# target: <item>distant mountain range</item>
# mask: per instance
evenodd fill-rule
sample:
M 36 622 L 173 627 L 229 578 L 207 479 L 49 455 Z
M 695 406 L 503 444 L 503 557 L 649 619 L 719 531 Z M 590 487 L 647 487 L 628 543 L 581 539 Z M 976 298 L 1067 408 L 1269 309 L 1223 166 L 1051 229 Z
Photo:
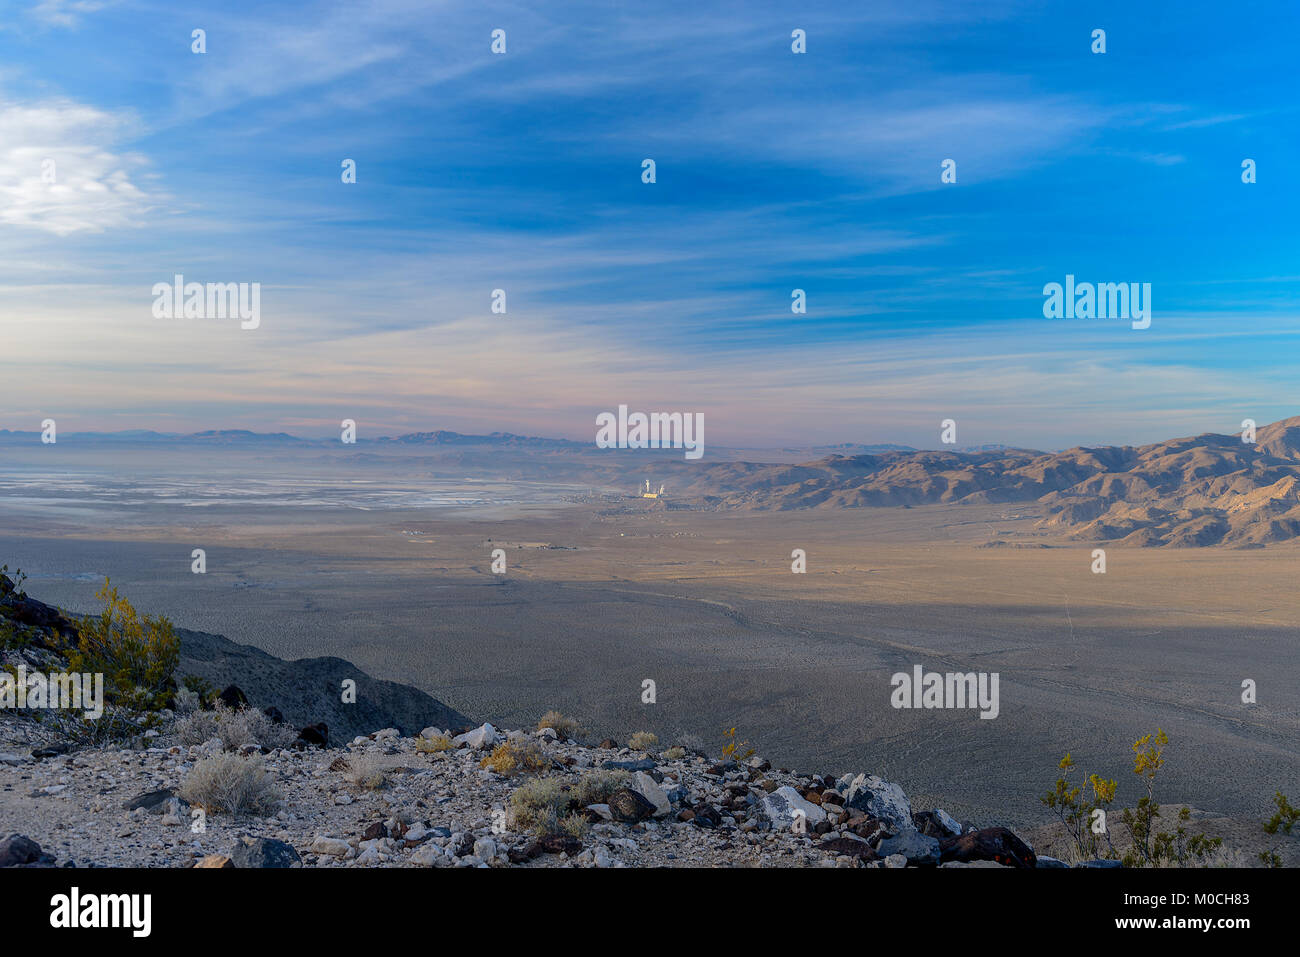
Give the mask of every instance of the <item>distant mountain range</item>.
M 736 462 L 704 466 L 678 494 L 725 508 L 764 509 L 842 508 L 950 503 L 957 504 L 1038 503 L 1044 508 L 1039 527 L 1082 540 L 1149 546 L 1260 545 L 1300 536 L 1300 416 L 1259 428 L 1253 445 L 1236 435 L 1207 434 L 1135 447 L 1074 448 L 1053 454 L 1013 449 L 979 452 L 892 452 L 828 457 L 798 465 L 771 465 Z
M 193 433 L 165 433 L 148 430 L 130 430 L 118 432 L 61 432 L 58 437 L 61 442 L 164 445 L 242 446 L 251 447 L 280 446 L 339 446 L 339 438 L 319 439 L 302 438 L 285 433 L 258 433 L 246 430 L 211 430 Z M 561 448 L 588 449 L 594 444 L 561 439 L 526 437 L 503 432 L 494 432 L 488 435 L 467 435 L 449 431 L 440 431 L 412 433 L 395 437 L 358 438 L 356 445 L 451 446 L 497 446 L 515 448 L 557 449 Z M 0 428 L 0 443 L 19 443 L 40 442 L 40 431 L 13 431 Z
M 1032 503 L 1040 508 L 1039 530 L 1087 541 L 1110 541 L 1143 546 L 1260 545 L 1300 537 L 1300 415 L 1259 428 L 1253 444 L 1236 435 L 1207 434 L 1138 446 L 1079 447 L 1053 453 L 994 445 L 962 450 L 926 451 L 905 446 L 848 444 L 765 451 L 710 448 L 703 462 L 683 461 L 680 450 L 600 450 L 593 443 L 501 433 L 470 435 L 443 430 L 358 440 L 353 460 L 359 467 L 384 468 L 398 456 L 432 470 L 465 469 L 496 476 L 632 489 L 646 479 L 667 483 L 671 501 L 716 509 L 785 510 L 956 504 Z M 337 439 L 305 439 L 282 433 L 263 434 L 242 430 L 216 430 L 183 435 L 144 431 L 60 434 L 60 445 L 309 450 L 323 457 L 341 448 Z M 0 445 L 39 443 L 41 433 L 0 430 Z

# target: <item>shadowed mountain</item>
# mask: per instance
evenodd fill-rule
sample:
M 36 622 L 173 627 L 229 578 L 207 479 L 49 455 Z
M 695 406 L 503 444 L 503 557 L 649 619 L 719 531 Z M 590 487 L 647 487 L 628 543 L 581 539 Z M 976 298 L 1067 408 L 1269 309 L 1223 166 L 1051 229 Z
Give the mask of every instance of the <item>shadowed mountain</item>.
M 332 741 L 340 742 L 384 728 L 394 727 L 406 734 L 418 734 L 424 727 L 467 729 L 475 723 L 457 711 L 416 688 L 394 681 L 374 678 L 337 656 L 283 660 L 249 645 L 240 644 L 218 635 L 176 628 L 180 650 L 176 679 L 195 674 L 220 690 L 234 684 L 245 694 L 250 705 L 258 709 L 275 706 L 289 723 L 299 728 L 320 722 L 327 724 Z M 17 628 L 20 639 L 0 646 L 0 665 L 23 664 L 35 670 L 59 670 L 66 666 L 67 651 L 76 645 L 76 617 L 21 593 L 9 577 L 0 572 L 0 625 L 6 630 Z M 342 691 L 345 680 L 355 681 L 355 701 L 344 703 Z

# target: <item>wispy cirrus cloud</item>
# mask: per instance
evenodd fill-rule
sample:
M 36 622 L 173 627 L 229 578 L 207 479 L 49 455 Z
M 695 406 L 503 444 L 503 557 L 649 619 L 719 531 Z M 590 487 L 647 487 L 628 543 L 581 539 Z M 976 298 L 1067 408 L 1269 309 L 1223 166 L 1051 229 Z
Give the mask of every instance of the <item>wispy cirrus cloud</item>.
M 71 28 L 79 25 L 83 17 L 101 10 L 111 5 L 114 0 L 39 0 L 29 11 L 31 17 L 37 21 L 48 26 Z

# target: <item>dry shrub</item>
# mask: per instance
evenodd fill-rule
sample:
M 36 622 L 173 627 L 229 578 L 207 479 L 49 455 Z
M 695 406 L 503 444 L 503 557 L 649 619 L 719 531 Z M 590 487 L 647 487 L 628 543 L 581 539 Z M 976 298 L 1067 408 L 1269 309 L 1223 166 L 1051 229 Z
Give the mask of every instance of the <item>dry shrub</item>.
M 598 769 L 584 772 L 571 788 L 571 802 L 579 808 L 584 808 L 592 804 L 605 803 L 612 794 L 627 783 L 633 776 L 627 771 Z
M 349 767 L 345 775 L 347 781 L 357 787 L 368 790 L 380 790 L 389 784 L 388 775 L 391 765 L 381 756 L 369 754 L 354 754 L 348 758 Z
M 212 711 L 193 711 L 176 720 L 173 731 L 184 746 L 202 744 L 213 737 L 219 738 L 225 750 L 236 750 L 248 745 L 256 745 L 272 749 L 289 747 L 296 739 L 299 733 L 288 723 L 276 723 L 261 711 L 249 708 L 234 710 L 219 702 Z
M 178 793 L 183 799 L 212 813 L 267 815 L 274 812 L 282 798 L 279 787 L 265 768 L 260 755 L 246 756 L 229 753 L 221 753 L 197 761 L 180 786 Z
M 640 731 L 631 735 L 628 742 L 628 746 L 631 750 L 638 751 L 650 751 L 658 745 L 658 739 L 656 735 L 650 732 Z
M 480 762 L 480 767 L 489 769 L 501 775 L 511 775 L 527 771 L 541 771 L 550 766 L 550 761 L 538 745 L 532 742 L 506 741 L 498 746 Z
M 554 709 L 544 714 L 538 723 L 537 730 L 549 728 L 555 731 L 559 737 L 565 740 L 575 738 L 581 731 L 581 727 L 578 721 L 567 717 Z

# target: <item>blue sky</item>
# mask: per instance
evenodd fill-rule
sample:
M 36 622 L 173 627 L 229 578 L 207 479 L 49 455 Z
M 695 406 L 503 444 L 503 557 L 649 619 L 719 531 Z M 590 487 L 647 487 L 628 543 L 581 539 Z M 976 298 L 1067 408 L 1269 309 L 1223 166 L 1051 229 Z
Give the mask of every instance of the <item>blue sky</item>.
M 63 430 L 239 428 L 328 435 L 347 417 L 371 435 L 437 428 L 593 437 L 595 413 L 617 407 L 704 412 L 711 443 L 737 445 L 888 440 L 935 447 L 941 418 L 957 418 L 960 443 L 1002 442 L 1042 447 L 1146 441 L 1296 415 L 1300 142 L 1293 67 L 1300 25 L 1296 5 L 997 3 L 726 4 L 333 2 L 176 4 L 127 0 L 13 0 L 0 26 L 0 424 L 29 430 L 53 416 Z M 1151 282 L 1155 316 L 1145 332 L 1118 321 L 1044 319 L 1042 287 L 1069 272 L 1081 280 Z M 197 282 L 261 282 L 262 325 L 253 331 L 219 320 L 155 320 L 150 287 L 178 273 Z M 808 314 L 790 313 L 791 289 L 807 290 Z M 507 315 L 489 312 L 492 289 L 507 290 Z M 357 161 L 357 184 L 340 183 L 342 159 Z M 807 54 L 790 52 L 792 29 L 807 31 Z M 1241 183 L 1242 159 L 1258 163 L 1258 183 Z M 940 163 L 956 160 L 957 183 L 940 183 Z M 657 161 L 657 183 L 640 182 L 645 157 Z M 190 52 L 193 29 L 206 30 L 207 53 Z M 40 179 L 46 158 L 56 161 L 56 190 Z M 507 53 L 489 50 L 495 28 L 506 30 Z M 1090 52 L 1095 28 L 1106 30 L 1106 54 Z

